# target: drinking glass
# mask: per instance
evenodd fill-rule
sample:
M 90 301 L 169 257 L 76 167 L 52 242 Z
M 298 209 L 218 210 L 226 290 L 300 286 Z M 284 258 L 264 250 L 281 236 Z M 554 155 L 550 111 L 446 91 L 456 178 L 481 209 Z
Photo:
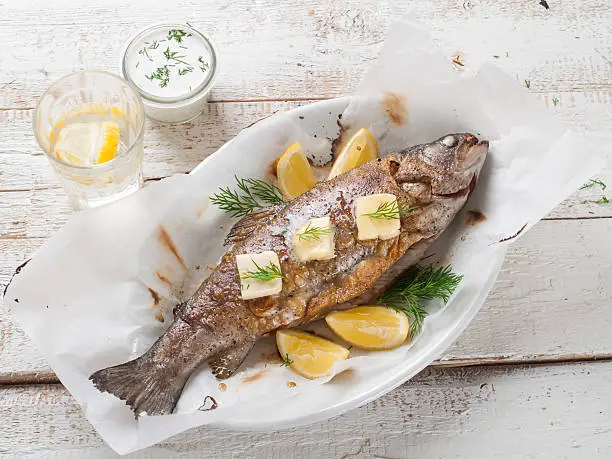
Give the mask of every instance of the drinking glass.
M 39 102 L 34 115 L 33 125 L 36 138 L 57 173 L 74 208 L 80 209 L 102 205 L 133 193 L 142 186 L 142 171 L 144 112 L 140 97 L 130 84 L 118 76 L 102 71 L 81 71 L 69 75 L 59 80 L 44 93 Z

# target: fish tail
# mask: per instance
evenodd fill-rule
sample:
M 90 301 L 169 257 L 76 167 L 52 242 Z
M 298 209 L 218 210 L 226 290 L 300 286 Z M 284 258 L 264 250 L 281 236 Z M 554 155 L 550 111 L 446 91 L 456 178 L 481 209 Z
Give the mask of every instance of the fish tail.
M 171 378 L 161 377 L 159 370 L 148 364 L 144 356 L 120 365 L 100 370 L 91 375 L 90 379 L 100 391 L 110 393 L 125 401 L 131 406 L 137 418 L 142 412 L 151 415 L 171 414 L 185 385 L 186 380 L 178 384 Z
M 201 357 L 195 357 L 198 353 L 190 352 L 189 348 L 196 345 L 185 332 L 186 323 L 179 320 L 173 324 L 163 336 L 143 356 L 123 364 L 103 369 L 92 374 L 89 378 L 100 391 L 110 393 L 123 400 L 131 407 L 137 417 L 144 412 L 148 415 L 160 415 L 171 414 L 175 407 L 186 383 L 190 375 L 201 361 Z

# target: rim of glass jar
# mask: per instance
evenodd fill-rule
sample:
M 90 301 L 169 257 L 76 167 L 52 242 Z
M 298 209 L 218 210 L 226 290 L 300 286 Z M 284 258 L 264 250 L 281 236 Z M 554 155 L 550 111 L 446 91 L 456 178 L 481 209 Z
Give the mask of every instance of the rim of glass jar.
M 112 167 L 114 163 L 128 154 L 139 142 L 142 138 L 144 134 L 145 115 L 144 106 L 139 93 L 133 84 L 117 75 L 110 72 L 99 70 L 81 70 L 69 74 L 55 81 L 41 96 L 35 110 L 33 118 L 33 125 L 35 137 L 39 146 L 51 160 L 65 167 L 81 170 L 99 170 Z M 62 82 L 67 79 L 80 74 L 98 74 L 108 76 L 118 80 L 122 83 L 127 85 L 134 94 L 142 116 L 142 121 L 139 126 L 137 134 L 127 149 L 110 160 L 103 163 L 89 166 L 76 165 L 68 163 L 59 159 L 46 149 L 40 137 L 39 129 L 37 127 L 41 105 L 46 96 Z
M 140 30 L 130 39 L 125 47 L 122 55 L 121 64 L 122 74 L 126 80 L 130 82 L 144 100 L 160 104 L 171 104 L 189 101 L 197 97 L 202 93 L 211 89 L 216 78 L 218 61 L 216 48 L 211 39 L 198 30 L 191 26 L 185 24 L 175 23 L 157 23 Z M 205 43 L 210 47 L 211 57 L 211 70 L 202 83 L 193 90 L 185 95 L 174 97 L 162 97 L 156 96 L 144 90 L 134 83 L 127 66 L 127 57 L 128 53 L 136 43 L 145 35 L 155 30 L 166 28 L 178 28 L 180 27 L 194 33 L 204 40 Z

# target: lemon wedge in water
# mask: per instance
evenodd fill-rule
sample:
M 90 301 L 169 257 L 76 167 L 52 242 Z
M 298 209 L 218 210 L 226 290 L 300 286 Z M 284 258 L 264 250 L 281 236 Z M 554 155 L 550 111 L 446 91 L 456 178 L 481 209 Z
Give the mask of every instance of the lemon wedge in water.
M 119 144 L 120 136 L 120 128 L 117 123 L 109 121 L 99 122 L 76 123 L 68 124 L 61 128 L 54 146 L 54 153 L 58 159 L 73 165 L 82 166 L 90 166 L 103 163 L 111 160 L 116 156 Z
M 277 331 L 276 336 L 277 347 L 285 363 L 292 369 L 301 375 L 309 379 L 314 379 L 331 374 L 333 364 L 340 360 L 345 360 L 349 354 L 349 350 L 339 345 L 328 340 L 303 331 L 285 329 Z

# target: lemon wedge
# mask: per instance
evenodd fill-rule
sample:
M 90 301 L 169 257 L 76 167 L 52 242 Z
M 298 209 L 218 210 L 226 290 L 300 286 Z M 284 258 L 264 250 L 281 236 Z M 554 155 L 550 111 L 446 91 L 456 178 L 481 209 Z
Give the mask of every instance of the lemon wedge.
M 311 189 L 316 183 L 316 179 L 313 171 L 304 153 L 304 150 L 299 142 L 294 142 L 284 153 L 280 158 L 277 164 L 277 174 L 279 186 L 285 198 L 289 200 L 293 199 Z
M 328 314 L 325 319 L 332 330 L 345 341 L 357 347 L 370 350 L 382 350 L 395 348 L 403 344 L 409 333 L 409 322 L 407 316 L 403 313 L 384 306 L 361 306 L 349 310 L 335 311 Z
M 97 165 L 111 160 L 115 157 L 118 149 L 120 137 L 120 128 L 118 124 L 113 122 L 102 122 L 102 141 L 98 156 Z
M 54 152 L 57 158 L 70 164 L 81 166 L 89 166 L 103 163 L 109 161 L 115 157 L 117 152 L 120 138 L 120 128 L 117 123 L 108 121 L 98 123 L 94 122 L 68 124 L 61 129 L 54 147 Z
M 349 354 L 349 350 L 344 347 L 323 338 L 298 330 L 289 330 L 285 329 L 277 331 L 276 336 L 277 347 L 284 360 L 290 364 L 288 366 L 299 374 L 309 379 L 314 379 L 331 374 L 334 363 L 340 360 L 345 360 Z
M 335 161 L 328 178 L 331 179 L 379 156 L 378 147 L 374 138 L 369 129 L 361 128 L 354 134 L 343 148 Z

